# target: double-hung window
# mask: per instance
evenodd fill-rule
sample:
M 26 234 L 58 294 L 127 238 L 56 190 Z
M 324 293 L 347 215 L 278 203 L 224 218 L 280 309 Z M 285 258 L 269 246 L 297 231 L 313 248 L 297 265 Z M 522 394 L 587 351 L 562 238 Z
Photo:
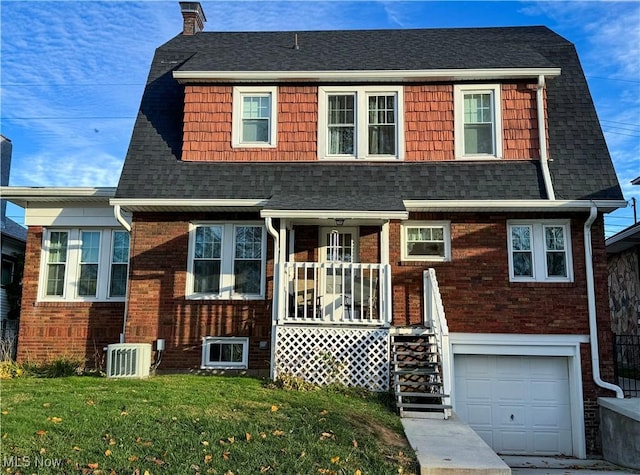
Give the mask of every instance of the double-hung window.
M 238 86 L 233 89 L 233 110 L 232 143 L 233 147 L 275 147 L 277 136 L 277 87 L 258 87 Z
M 565 221 L 542 221 L 538 222 L 510 221 L 508 225 L 509 267 L 511 281 L 539 281 L 543 282 L 564 281 L 573 281 L 569 224 Z
M 402 242 L 402 261 L 447 261 L 451 260 L 451 252 L 450 223 L 434 221 L 414 222 L 410 221 L 402 224 L 401 230 Z
M 455 145 L 457 158 L 502 158 L 502 129 L 500 85 L 457 85 L 454 87 Z
M 248 223 L 193 223 L 191 226 L 188 273 L 186 294 L 188 298 L 213 298 L 228 299 L 237 298 L 258 299 L 265 297 L 266 233 L 263 225 Z
M 129 234 L 124 231 L 109 229 L 50 229 L 45 232 L 43 246 L 43 269 L 40 287 L 40 300 L 121 300 L 125 297 L 127 281 L 129 256 Z
M 403 158 L 403 87 L 364 86 L 356 87 L 324 86 L 319 89 L 318 148 L 318 157 L 325 159 L 392 159 Z

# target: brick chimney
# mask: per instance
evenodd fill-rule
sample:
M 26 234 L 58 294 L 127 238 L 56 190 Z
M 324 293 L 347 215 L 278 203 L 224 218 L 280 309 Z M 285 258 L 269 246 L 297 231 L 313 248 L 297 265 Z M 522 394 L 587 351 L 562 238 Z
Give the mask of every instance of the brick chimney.
M 200 2 L 180 2 L 181 11 L 183 16 L 183 35 L 194 35 L 203 30 L 206 18 L 202 9 Z

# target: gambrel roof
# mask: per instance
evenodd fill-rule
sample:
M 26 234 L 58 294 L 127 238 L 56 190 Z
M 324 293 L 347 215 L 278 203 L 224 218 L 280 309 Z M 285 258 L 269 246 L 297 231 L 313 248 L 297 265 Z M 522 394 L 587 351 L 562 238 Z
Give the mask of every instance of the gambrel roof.
M 325 198 L 322 205 L 385 210 L 400 209 L 402 200 L 546 200 L 546 194 L 539 161 L 421 162 L 366 163 L 312 162 L 181 162 L 184 88 L 173 76 L 204 71 L 228 73 L 258 71 L 393 71 L 474 69 L 479 70 L 556 69 L 561 73 L 547 81 L 548 125 L 551 175 L 556 196 L 560 200 L 622 200 L 622 195 L 581 66 L 574 45 L 545 27 L 515 27 L 507 28 L 335 31 L 299 32 L 297 38 L 299 49 L 294 48 L 294 32 L 263 32 L 247 33 L 201 32 L 192 36 L 179 35 L 156 50 L 115 199 L 249 199 L 269 200 L 269 208 L 286 209 L 303 206 L 313 210 L 319 194 Z

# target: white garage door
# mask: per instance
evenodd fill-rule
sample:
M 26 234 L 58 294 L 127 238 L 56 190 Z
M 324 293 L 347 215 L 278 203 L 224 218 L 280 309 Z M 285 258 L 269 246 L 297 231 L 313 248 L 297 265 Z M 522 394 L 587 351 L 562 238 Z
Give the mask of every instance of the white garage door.
M 479 434 L 498 454 L 554 455 L 572 455 L 571 417 L 568 368 L 567 358 L 560 357 L 475 355 L 455 355 L 455 412 Z

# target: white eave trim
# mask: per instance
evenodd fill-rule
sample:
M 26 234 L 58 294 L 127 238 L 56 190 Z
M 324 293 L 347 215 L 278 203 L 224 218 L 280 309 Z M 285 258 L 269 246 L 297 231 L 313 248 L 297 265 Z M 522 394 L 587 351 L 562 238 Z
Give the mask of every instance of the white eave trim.
M 113 206 L 119 206 L 123 209 L 129 211 L 183 211 L 214 210 L 237 209 L 257 210 L 263 207 L 269 201 L 266 199 L 181 199 L 126 199 L 111 199 L 109 203 Z
M 309 218 L 318 219 L 370 219 L 389 220 L 391 219 L 404 220 L 408 219 L 408 211 L 364 211 L 342 210 L 283 210 L 263 209 L 261 212 L 261 217 L 266 218 L 286 218 L 305 219 Z
M 552 200 L 471 200 L 467 201 L 455 200 L 404 200 L 403 202 L 408 211 L 440 211 L 444 210 L 467 211 L 485 211 L 490 210 L 497 211 L 501 210 L 508 211 L 555 211 L 560 212 L 589 210 L 594 205 L 601 211 L 608 212 L 619 208 L 623 208 L 627 206 L 626 201 L 620 200 Z
M 192 82 L 238 81 L 242 82 L 287 81 L 355 81 L 396 82 L 417 81 L 490 80 L 530 78 L 537 79 L 541 75 L 548 77 L 560 76 L 561 68 L 497 68 L 495 69 L 444 69 L 422 70 L 377 70 L 297 71 L 184 71 L 178 70 L 173 72 L 173 77 L 181 83 Z
M 31 203 L 39 203 L 90 202 L 100 202 L 106 204 L 115 195 L 116 187 L 26 187 L 4 186 L 0 188 L 0 195 L 5 199 L 17 205 L 25 208 Z

